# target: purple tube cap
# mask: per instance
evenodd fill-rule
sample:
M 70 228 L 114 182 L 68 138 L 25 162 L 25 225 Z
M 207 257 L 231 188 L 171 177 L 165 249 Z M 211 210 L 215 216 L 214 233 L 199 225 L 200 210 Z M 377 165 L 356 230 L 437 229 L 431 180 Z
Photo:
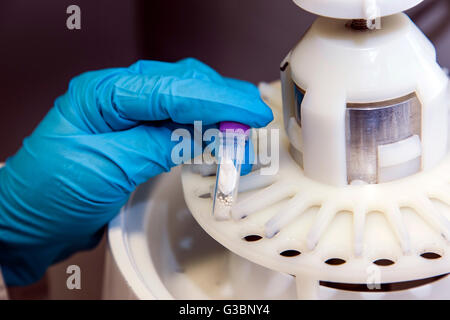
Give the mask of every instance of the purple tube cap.
M 237 122 L 227 121 L 223 122 L 221 122 L 219 126 L 219 130 L 222 132 L 231 131 L 236 131 L 241 130 L 248 136 L 250 132 L 250 126 Z

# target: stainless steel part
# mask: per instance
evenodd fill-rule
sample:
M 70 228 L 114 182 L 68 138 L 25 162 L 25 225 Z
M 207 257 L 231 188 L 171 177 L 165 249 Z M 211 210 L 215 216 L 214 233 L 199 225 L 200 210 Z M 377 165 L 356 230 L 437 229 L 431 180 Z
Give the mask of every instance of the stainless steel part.
M 346 142 L 347 164 L 347 173 L 348 183 L 357 180 L 361 180 L 368 183 L 379 183 L 378 168 L 378 146 L 401 141 L 415 135 L 421 136 L 421 104 L 414 92 L 404 97 L 391 100 L 373 103 L 348 103 L 346 113 Z M 420 171 L 420 161 L 419 166 Z
M 421 138 L 421 103 L 414 92 L 402 97 L 384 101 L 369 103 L 347 103 L 346 118 L 346 143 L 347 165 L 347 179 L 349 184 L 355 181 L 363 181 L 371 184 L 380 183 L 378 165 L 378 147 L 404 140 L 415 135 Z M 301 129 L 301 106 L 305 91 L 294 83 L 294 105 L 289 112 L 296 120 Z M 303 167 L 302 152 L 291 146 L 291 154 L 299 165 Z M 421 158 L 412 160 L 418 163 L 412 166 L 418 168 L 413 172 L 407 172 L 408 175 L 419 171 L 421 167 Z

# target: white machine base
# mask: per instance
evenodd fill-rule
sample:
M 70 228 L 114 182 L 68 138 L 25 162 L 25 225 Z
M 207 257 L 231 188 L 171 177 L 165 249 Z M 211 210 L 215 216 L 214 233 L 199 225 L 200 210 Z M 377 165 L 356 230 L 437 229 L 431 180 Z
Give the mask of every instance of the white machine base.
M 182 177 L 184 194 L 188 207 L 202 227 L 216 240 L 235 253 L 253 262 L 273 270 L 295 275 L 299 278 L 351 284 L 366 284 L 372 276 L 382 283 L 410 281 L 446 274 L 450 271 L 449 241 L 450 237 L 450 155 L 436 167 L 394 182 L 370 185 L 336 187 L 316 182 L 306 177 L 289 153 L 289 142 L 283 130 L 280 130 L 280 170 L 269 184 L 268 178 L 255 173 L 241 178 L 241 185 L 247 185 L 233 209 L 233 219 L 218 222 L 211 214 L 212 200 L 201 196 L 209 191 L 216 178 L 202 176 L 191 166 L 184 166 Z M 266 87 L 263 96 L 275 113 L 275 119 L 270 128 L 281 128 L 281 103 L 279 83 Z M 245 241 L 247 236 L 258 236 L 258 241 Z M 294 252 L 296 256 L 284 255 L 286 251 Z
M 286 299 L 296 299 L 295 281 L 292 276 L 271 271 L 233 254 L 218 243 L 203 231 L 187 209 L 181 187 L 180 168 L 176 168 L 172 172 L 139 187 L 122 212 L 110 223 L 108 233 L 108 249 L 104 281 L 103 298 L 108 299 Z M 360 293 L 333 289 L 319 286 L 317 299 L 450 299 L 450 278 L 447 277 L 436 282 L 410 290 L 384 293 Z

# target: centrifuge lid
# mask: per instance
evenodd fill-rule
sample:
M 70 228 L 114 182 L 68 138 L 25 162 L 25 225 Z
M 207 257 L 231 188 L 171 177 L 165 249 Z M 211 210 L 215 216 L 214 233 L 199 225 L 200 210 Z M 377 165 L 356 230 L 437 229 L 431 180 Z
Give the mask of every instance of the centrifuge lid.
M 373 19 L 377 17 L 387 16 L 404 11 L 415 6 L 424 0 L 293 0 L 296 4 L 305 10 L 318 15 L 335 18 L 346 19 Z

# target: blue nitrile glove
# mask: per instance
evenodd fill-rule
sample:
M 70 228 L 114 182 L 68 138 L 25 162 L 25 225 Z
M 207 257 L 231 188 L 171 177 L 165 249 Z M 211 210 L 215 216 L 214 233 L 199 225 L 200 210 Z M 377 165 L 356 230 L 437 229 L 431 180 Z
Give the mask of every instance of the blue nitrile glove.
M 97 244 L 105 226 L 120 210 L 136 186 L 174 166 L 171 157 L 172 147 L 179 142 L 171 140 L 172 129 L 177 126 L 188 127 L 196 120 L 202 120 L 204 125 L 214 125 L 221 121 L 238 121 L 253 127 L 266 126 L 273 118 L 271 110 L 261 101 L 257 88 L 246 82 L 224 78 L 209 67 L 194 59 L 187 59 L 174 64 L 152 61 L 140 61 L 128 68 L 109 69 L 85 73 L 71 80 L 67 93 L 57 99 L 53 107 L 31 136 L 24 140 L 22 148 L 8 160 L 5 167 L 0 170 L 0 265 L 8 285 L 26 285 L 41 278 L 48 266 L 79 250 L 91 248 Z

